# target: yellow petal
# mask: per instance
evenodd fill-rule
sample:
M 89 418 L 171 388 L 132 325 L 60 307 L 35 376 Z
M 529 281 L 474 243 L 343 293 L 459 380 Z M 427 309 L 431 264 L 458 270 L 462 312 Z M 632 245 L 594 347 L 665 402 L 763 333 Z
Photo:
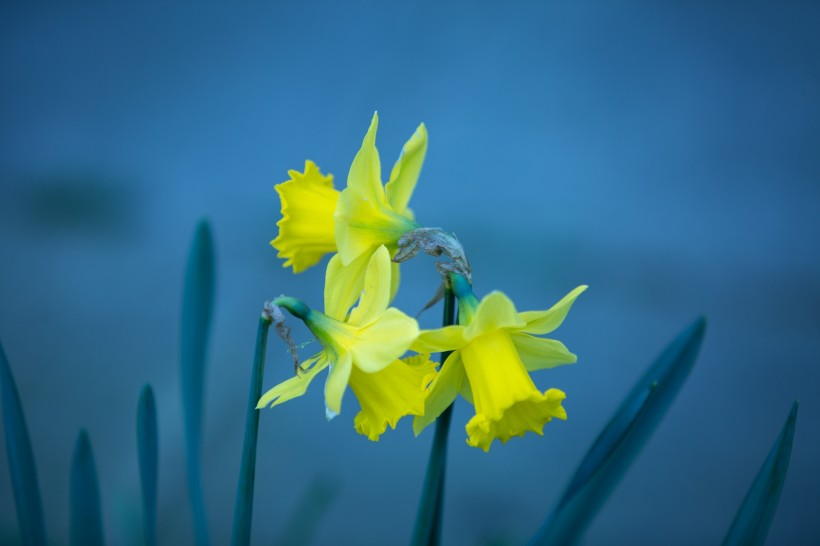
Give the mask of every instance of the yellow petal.
M 340 321 L 346 320 L 349 311 L 361 295 L 364 285 L 365 273 L 369 260 L 369 254 L 364 254 L 346 266 L 342 265 L 340 255 L 336 254 L 330 259 L 326 272 L 324 290 L 324 306 L 326 315 Z
M 529 371 L 552 368 L 564 364 L 571 364 L 577 362 L 577 356 L 569 351 L 562 342 L 555 340 L 535 337 L 524 333 L 512 333 L 511 338 L 520 357 L 525 367 Z
M 472 390 L 468 381 L 462 381 L 462 387 L 459 393 L 464 399 L 472 405 L 475 405 L 474 399 L 472 394 Z
M 357 189 L 348 187 L 341 192 L 334 216 L 334 227 L 337 247 L 343 264 L 347 265 L 361 255 L 383 244 L 390 250 L 395 250 L 397 241 L 406 233 L 419 227 L 413 220 L 392 210 L 386 203 L 379 202 L 367 197 Z
M 352 367 L 352 360 L 349 352 L 345 351 L 336 354 L 333 363 L 331 361 L 330 372 L 326 381 L 325 388 L 326 416 L 329 421 L 341 412 L 341 404 L 342 398 L 348 383 Z
M 393 308 L 388 308 L 375 321 L 357 331 L 355 341 L 348 346 L 353 355 L 354 364 L 365 372 L 374 373 L 384 368 L 403 355 L 418 336 L 419 332 L 416 320 Z
M 378 124 L 378 114 L 374 113 L 370 126 L 364 138 L 360 149 L 354 158 L 348 174 L 347 187 L 355 190 L 361 193 L 365 199 L 380 203 L 385 201 L 384 189 L 381 180 L 380 159 L 375 143 Z
M 370 323 L 386 310 L 390 302 L 392 265 L 389 253 L 385 246 L 380 246 L 371 257 L 364 278 L 364 288 L 358 305 L 351 313 L 347 323 L 358 326 L 364 326 Z
M 465 327 L 460 325 L 453 325 L 431 330 L 425 330 L 421 331 L 418 337 L 410 348 L 417 353 L 431 353 L 449 351 L 459 349 L 465 345 L 466 341 L 464 337 Z
M 437 419 L 453 402 L 458 395 L 466 381 L 465 371 L 461 361 L 460 353 L 455 350 L 442 365 L 438 374 L 429 389 L 429 393 L 426 399 L 424 414 L 414 418 L 413 427 L 415 435 L 419 435 L 423 430 Z
M 308 371 L 297 375 L 277 385 L 265 393 L 258 402 L 257 409 L 261 409 L 268 406 L 272 407 L 292 399 L 303 395 L 314 377 L 328 365 L 327 359 L 322 359 L 325 353 L 321 353 L 302 363 L 302 367 Z
M 378 117 L 374 114 L 370 127 L 352 164 L 348 177 L 347 186 L 340 196 L 334 219 L 335 242 L 343 264 L 347 265 L 363 254 L 383 244 L 393 251 L 399 238 L 407 232 L 418 227 L 410 211 L 405 212 L 406 202 L 418 175 L 416 162 L 423 160 L 423 144 L 427 140 L 420 135 L 408 143 L 406 166 L 406 175 L 395 174 L 401 181 L 395 189 L 397 202 L 405 201 L 400 209 L 396 209 L 387 201 L 381 179 L 379 155 L 375 145 Z
M 520 317 L 528 324 L 521 330 L 528 333 L 540 335 L 549 333 L 553 331 L 561 325 L 575 300 L 578 296 L 588 288 L 585 284 L 577 287 L 569 293 L 557 303 L 548 310 L 544 311 L 530 311 L 520 313 Z
M 472 322 L 468 325 L 464 335 L 467 340 L 504 328 L 522 328 L 526 324 L 519 316 L 512 301 L 507 296 L 500 292 L 492 292 L 481 301 Z
M 280 232 L 270 244 L 279 251 L 277 257 L 286 258 L 285 267 L 292 266 L 295 274 L 317 263 L 323 255 L 336 250 L 334 219 L 334 214 L 340 193 L 332 187 L 332 175 L 323 176 L 317 166 L 311 161 L 306 161 L 304 174 L 294 170 L 289 171 L 290 180 L 274 186 L 280 197 L 282 218 L 277 224 Z
M 396 360 L 382 370 L 371 374 L 365 373 L 354 366 L 350 378 L 349 383 L 362 408 L 353 420 L 356 430 L 373 441 L 377 441 L 380 435 L 385 432 L 388 425 L 394 430 L 400 418 L 406 415 L 421 415 L 424 411 L 424 403 L 426 395 L 426 385 L 435 374 L 435 364 L 425 355 L 418 355 L 404 360 Z
M 390 179 L 385 187 L 387 199 L 394 210 L 401 213 L 405 212 L 417 182 L 427 150 L 427 135 L 426 128 L 422 122 L 411 137 L 405 144 L 400 155 L 391 172 Z
M 537 389 L 523 365 L 508 334 L 504 332 L 498 331 L 476 338 L 461 350 L 465 368 L 473 393 L 477 413 L 482 413 L 491 419 L 496 420 L 501 418 L 505 410 Z
M 560 404 L 564 394 L 554 389 L 543 394 L 536 388 L 525 368 L 508 333 L 504 331 L 496 331 L 475 338 L 460 351 L 463 360 L 465 372 L 472 391 L 476 414 L 467 424 L 468 444 L 488 451 L 493 440 L 497 438 L 505 442 L 512 436 L 521 436 L 530 430 L 540 434 L 544 424 L 554 417 L 564 418 L 565 414 Z

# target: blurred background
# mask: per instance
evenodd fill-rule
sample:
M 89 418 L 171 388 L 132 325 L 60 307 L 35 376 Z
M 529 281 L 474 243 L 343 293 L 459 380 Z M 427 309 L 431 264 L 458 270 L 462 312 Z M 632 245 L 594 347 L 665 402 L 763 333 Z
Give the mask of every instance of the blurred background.
M 701 313 L 710 320 L 700 359 L 664 421 L 588 532 L 587 544 L 689 544 L 720 542 L 796 398 L 801 404 L 790 470 L 768 543 L 797 544 L 820 541 L 820 405 L 820 100 L 820 6 L 813 3 L 668 3 L 644 6 L 426 1 L 397 3 L 276 3 L 267 7 L 1 6 L 0 15 L 0 336 L 18 384 L 32 436 L 50 534 L 55 544 L 67 543 L 69 463 L 78 428 L 89 429 L 101 480 L 106 536 L 112 544 L 138 544 L 135 412 L 140 387 L 148 381 L 156 388 L 160 431 L 160 535 L 164 544 L 191 542 L 191 514 L 185 485 L 178 356 L 182 278 L 190 241 L 199 218 L 211 219 L 217 248 L 218 288 L 208 364 L 204 451 L 204 487 L 214 544 L 228 543 L 257 318 L 265 300 L 285 292 L 320 307 L 324 266 L 295 277 L 267 243 L 275 237 L 280 205 L 273 186 L 311 158 L 341 186 L 375 109 L 380 113 L 379 147 L 385 176 L 418 123 L 428 124 L 430 150 L 411 205 L 421 223 L 454 231 L 469 251 L 477 294 L 502 289 L 523 309 L 545 309 L 578 284 L 591 285 L 555 335 L 579 355 L 578 364 L 535 374 L 539 387 L 564 389 L 569 419 L 485 453 L 464 444 L 471 407 L 458 401 L 451 433 L 444 529 L 445 544 L 519 543 L 529 538 L 553 506 L 585 452 L 631 386 L 667 342 Z M 306 396 L 262 414 L 253 537 L 258 545 L 275 542 L 311 487 L 333 498 L 314 535 L 315 544 L 403 544 L 411 532 L 433 431 L 414 439 L 408 419 L 373 444 L 352 430 L 357 401 L 348 393 L 341 417 L 327 423 L 319 383 Z M 432 259 L 421 257 L 405 268 L 397 305 L 413 315 L 437 288 Z M 0 539 L 18 540 L 5 448 L 0 457 Z M 264 389 L 293 373 L 285 347 L 271 335 Z M 420 318 L 426 328 L 439 324 L 440 306 Z

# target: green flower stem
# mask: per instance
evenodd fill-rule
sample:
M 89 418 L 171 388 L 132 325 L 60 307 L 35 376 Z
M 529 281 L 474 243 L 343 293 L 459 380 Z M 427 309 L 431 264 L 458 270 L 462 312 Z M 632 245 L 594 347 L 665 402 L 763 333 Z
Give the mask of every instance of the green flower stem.
M 264 368 L 268 331 L 273 320 L 267 313 L 263 313 L 259 320 L 246 417 L 246 423 L 238 486 L 234 514 L 234 520 L 232 534 L 232 546 L 246 546 L 250 544 L 250 537 L 252 514 L 259 416 L 256 406 L 261 396 L 261 388 Z
M 475 315 L 479 305 L 479 301 L 474 294 L 470 282 L 463 276 L 457 273 L 450 273 L 449 278 L 451 289 L 458 301 L 458 305 L 459 319 L 462 324 L 469 324 Z
M 294 316 L 302 320 L 306 320 L 311 313 L 311 309 L 302 301 L 296 298 L 284 296 L 280 296 L 272 301 L 276 305 L 284 308 Z
M 441 531 L 441 524 L 444 496 L 444 485 L 447 449 L 447 439 L 451 422 L 452 404 L 439 417 L 436 421 L 434 438 L 413 534 L 411 541 L 411 546 L 435 546 L 440 543 Z M 445 292 L 442 325 L 447 326 L 455 324 L 455 294 L 449 287 Z M 441 359 L 442 365 L 450 353 L 441 353 Z

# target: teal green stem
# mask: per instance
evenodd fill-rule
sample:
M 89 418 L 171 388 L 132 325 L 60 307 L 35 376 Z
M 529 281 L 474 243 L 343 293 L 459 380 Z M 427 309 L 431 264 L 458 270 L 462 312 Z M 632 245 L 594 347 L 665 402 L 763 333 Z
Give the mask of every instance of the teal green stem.
M 234 519 L 232 535 L 232 546 L 246 546 L 250 544 L 250 538 L 252 515 L 259 416 L 259 412 L 256 407 L 261 395 L 261 390 L 268 334 L 272 319 L 264 313 L 259 320 L 254 358 L 251 375 L 250 389 L 246 414 L 246 423 L 242 455 L 234 513 Z
M 281 296 L 273 300 L 273 304 L 284 308 L 294 316 L 304 321 L 309 317 L 311 310 L 304 302 L 296 298 L 284 296 Z
M 440 542 L 441 535 L 447 448 L 447 439 L 449 431 L 452 413 L 452 404 L 439 417 L 436 421 L 434 437 L 413 534 L 411 541 L 411 546 L 437 546 Z M 455 324 L 455 294 L 449 287 L 445 292 L 442 325 L 447 326 Z M 450 351 L 440 354 L 442 365 L 450 354 Z
M 462 324 L 470 324 L 479 306 L 479 302 L 473 292 L 470 282 L 464 277 L 457 273 L 450 273 L 449 278 L 452 290 L 455 296 L 458 300 L 459 322 Z

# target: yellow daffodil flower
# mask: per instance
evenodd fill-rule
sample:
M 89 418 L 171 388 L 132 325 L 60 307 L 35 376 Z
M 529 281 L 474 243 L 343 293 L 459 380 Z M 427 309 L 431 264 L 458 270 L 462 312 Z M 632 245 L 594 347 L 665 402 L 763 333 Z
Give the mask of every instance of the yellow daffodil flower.
M 391 251 L 395 251 L 398 240 L 406 233 L 419 227 L 408 204 L 417 182 L 427 149 L 427 135 L 425 127 L 422 123 L 404 146 L 401 154 L 392 170 L 387 185 L 382 185 L 380 158 L 375 143 L 378 124 L 378 114 L 374 113 L 371 124 L 353 161 L 348 175 L 347 186 L 341 193 L 335 213 L 335 239 L 343 266 L 348 266 L 361 256 L 370 254 L 381 245 L 386 245 Z
M 296 376 L 281 383 L 264 394 L 257 404 L 257 408 L 272 407 L 304 394 L 313 378 L 325 368 L 331 367 L 325 386 L 326 414 L 329 420 L 340 413 L 343 394 L 349 385 L 360 402 L 361 410 L 354 421 L 356 430 L 375 441 L 388 425 L 394 428 L 403 415 L 421 415 L 424 409 L 425 387 L 435 374 L 435 364 L 424 356 L 399 360 L 419 334 L 417 321 L 394 308 L 389 308 L 391 280 L 391 263 L 388 250 L 382 245 L 373 254 L 368 263 L 359 305 L 349 313 L 344 285 L 336 282 L 341 266 L 340 261 L 332 260 L 326 273 L 325 314 L 311 309 L 298 299 L 282 296 L 272 302 L 286 309 L 305 323 L 322 344 L 322 350 L 303 363 Z
M 380 245 L 386 245 L 393 254 L 397 242 L 402 235 L 418 227 L 408 204 L 418 179 L 427 148 L 427 132 L 422 123 L 403 147 L 401 155 L 394 165 L 386 186 L 382 186 L 380 160 L 375 144 L 379 116 L 375 113 L 365 138 L 350 167 L 346 187 L 341 193 L 333 188 L 332 175 L 324 176 L 313 162 L 307 160 L 304 173 L 293 170 L 289 171 L 290 180 L 276 186 L 282 205 L 282 218 L 277 224 L 280 232 L 270 244 L 279 251 L 278 256 L 286 259 L 285 267 L 292 266 L 295 274 L 317 263 L 324 254 L 338 251 L 344 266 L 353 266 L 355 274 L 347 273 L 361 279 L 370 257 Z
M 466 425 L 469 445 L 488 451 L 493 441 L 498 439 L 505 443 L 513 436 L 523 436 L 528 430 L 541 434 L 544 425 L 553 418 L 566 419 L 566 413 L 561 404 L 566 395 L 557 388 L 539 392 L 528 372 L 576 362 L 577 358 L 560 341 L 536 337 L 553 331 L 562 323 L 574 301 L 588 287 L 580 285 L 547 311 L 517 312 L 512 301 L 501 292 L 493 292 L 479 302 L 473 294 L 468 282 L 460 275 L 451 275 L 452 286 L 459 302 L 459 324 L 421 333 L 411 348 L 420 353 L 453 351 L 443 364 L 439 373 L 430 387 L 424 415 L 414 418 L 414 430 L 417 435 L 444 411 L 460 393 L 475 406 L 476 415 Z

